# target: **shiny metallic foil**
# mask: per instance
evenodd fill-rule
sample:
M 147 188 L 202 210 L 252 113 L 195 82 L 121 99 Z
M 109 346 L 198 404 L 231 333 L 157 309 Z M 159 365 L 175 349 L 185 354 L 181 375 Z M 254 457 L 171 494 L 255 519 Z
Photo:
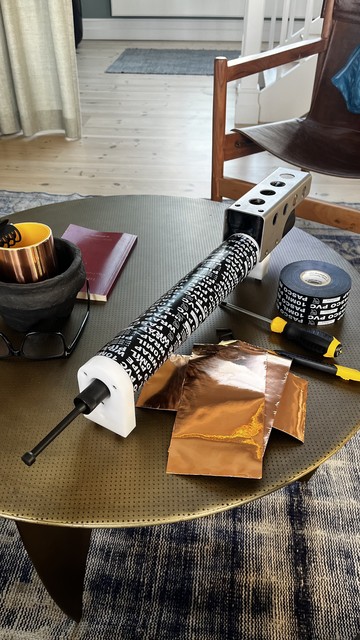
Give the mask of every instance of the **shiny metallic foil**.
M 272 428 L 276 428 L 303 441 L 304 435 L 306 412 L 307 382 L 289 372 L 290 361 L 242 341 L 233 341 L 214 345 L 195 345 L 192 356 L 172 355 L 144 386 L 137 402 L 139 407 L 178 411 L 170 446 L 167 473 L 233 476 L 261 479 L 263 458 Z M 249 414 L 251 403 L 247 397 L 253 384 L 254 390 L 262 396 L 263 402 L 257 413 Z M 229 384 L 230 369 L 237 374 L 235 388 Z M 255 360 L 248 359 L 253 355 L 260 357 L 262 364 L 254 369 Z M 243 419 L 242 425 L 237 419 L 237 411 Z M 240 368 L 230 367 L 228 363 L 235 365 Z
M 272 427 L 285 433 L 303 442 L 305 438 L 306 410 L 307 394 L 308 384 L 307 380 L 295 375 L 289 371 L 292 362 L 287 359 L 280 357 L 272 352 L 268 352 L 266 385 L 265 416 L 265 424 L 264 437 L 266 446 Z M 260 350 L 259 348 L 252 345 L 247 345 L 249 349 Z
M 226 345 L 232 344 L 233 348 L 238 347 L 243 350 L 245 344 L 247 349 L 250 352 L 266 353 L 266 376 L 265 399 L 264 441 L 264 452 L 268 441 L 274 421 L 279 403 L 286 388 L 286 383 L 291 364 L 289 359 L 281 357 L 261 349 L 253 345 L 239 341 L 224 343 Z
M 264 423 L 266 368 L 266 353 L 255 352 L 244 344 L 240 347 L 212 345 L 199 346 L 195 352 L 200 357 L 188 362 L 180 404 L 174 425 L 169 451 L 167 473 L 261 478 L 264 447 Z
M 273 426 L 278 430 L 282 431 L 296 438 L 303 443 L 305 438 L 306 406 L 308 382 L 290 372 L 287 379 L 284 391 L 277 410 Z
M 56 275 L 57 271 L 57 260 L 54 245 L 54 241 L 51 229 L 45 224 L 33 222 L 19 223 L 15 226 L 20 231 L 22 240 L 10 248 L 0 248 L 0 280 L 7 282 L 13 282 L 23 284 L 41 281 Z
M 190 356 L 185 356 L 177 354 L 173 354 L 169 358 L 145 384 L 144 384 L 136 404 L 137 407 L 141 407 L 173 411 L 177 411 L 178 409 L 182 392 L 186 369 Z

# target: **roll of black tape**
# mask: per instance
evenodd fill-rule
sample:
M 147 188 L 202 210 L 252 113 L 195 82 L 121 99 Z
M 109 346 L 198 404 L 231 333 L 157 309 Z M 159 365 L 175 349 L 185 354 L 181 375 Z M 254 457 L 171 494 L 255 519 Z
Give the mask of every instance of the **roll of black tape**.
M 282 316 L 296 322 L 312 325 L 326 325 L 331 324 L 340 319 L 344 314 L 351 286 L 351 278 L 344 270 L 332 264 L 319 261 L 305 260 L 289 264 L 283 268 L 280 274 L 276 303 L 277 308 Z

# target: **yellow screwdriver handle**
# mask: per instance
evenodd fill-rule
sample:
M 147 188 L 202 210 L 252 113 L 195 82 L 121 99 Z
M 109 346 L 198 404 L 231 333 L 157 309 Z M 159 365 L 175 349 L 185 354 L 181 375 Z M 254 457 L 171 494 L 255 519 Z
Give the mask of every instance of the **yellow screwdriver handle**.
M 322 355 L 325 357 L 335 358 L 341 351 L 341 344 L 334 336 L 331 342 L 328 347 L 328 349 L 325 354 Z
M 303 324 L 292 322 L 288 322 L 280 317 L 276 317 L 270 322 L 270 327 L 273 332 L 280 333 L 287 339 L 301 344 L 303 348 L 314 352 L 325 357 L 334 358 L 341 352 L 341 343 L 335 338 L 329 334 L 315 327 L 309 326 L 304 326 Z
M 348 380 L 360 382 L 360 371 L 352 368 L 346 367 L 339 365 L 335 365 L 336 369 L 337 369 L 336 376 L 338 376 L 345 380 Z
M 280 317 L 275 317 L 271 322 L 270 327 L 273 332 L 278 333 L 282 333 L 287 323 L 287 321 L 286 321 Z

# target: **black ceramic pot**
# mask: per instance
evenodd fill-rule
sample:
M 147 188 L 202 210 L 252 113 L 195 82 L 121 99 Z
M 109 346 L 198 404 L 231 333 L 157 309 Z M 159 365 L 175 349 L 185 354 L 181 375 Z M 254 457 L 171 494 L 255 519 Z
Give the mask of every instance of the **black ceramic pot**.
M 58 275 L 39 282 L 22 284 L 18 283 L 11 283 L 0 281 L 0 314 L 9 327 L 21 332 L 57 330 L 70 314 L 74 305 L 77 294 L 84 284 L 86 279 L 85 269 L 82 260 L 80 249 L 72 243 L 64 239 L 54 238 L 54 242 L 58 265 Z

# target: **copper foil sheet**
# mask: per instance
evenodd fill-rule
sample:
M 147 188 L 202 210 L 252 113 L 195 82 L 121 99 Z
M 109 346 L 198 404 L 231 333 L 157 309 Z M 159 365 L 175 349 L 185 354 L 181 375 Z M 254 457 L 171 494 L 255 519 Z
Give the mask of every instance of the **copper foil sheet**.
M 272 428 L 273 427 L 303 442 L 305 438 L 306 408 L 308 381 L 296 375 L 289 371 L 292 362 L 286 358 L 282 358 L 272 352 L 268 352 L 266 387 L 265 412 L 266 417 L 265 424 L 264 438 L 266 445 Z M 248 344 L 248 348 L 259 350 L 259 348 Z
M 286 383 L 291 364 L 289 359 L 281 357 L 261 349 L 253 345 L 239 341 L 235 341 L 230 343 L 224 343 L 225 345 L 232 344 L 233 348 L 237 347 L 241 348 L 246 344 L 247 350 L 255 352 L 266 353 L 266 376 L 265 399 L 264 443 L 266 447 L 274 422 L 275 417 L 279 403 L 286 388 Z
M 261 478 L 262 474 L 262 461 L 264 446 L 263 434 L 265 414 L 266 353 L 254 352 L 245 345 L 241 348 L 237 346 L 215 347 L 213 354 L 208 355 L 209 345 L 197 348 L 197 356 L 202 351 L 206 354 L 188 362 L 180 404 L 175 421 L 168 456 L 167 473 L 173 473 Z
M 192 356 L 172 355 L 165 364 L 145 383 L 136 405 L 140 407 L 177 411 L 169 452 L 167 473 L 261 478 L 264 453 L 272 428 L 277 428 L 303 441 L 305 424 L 307 382 L 289 372 L 291 361 L 240 341 L 233 341 L 214 345 L 195 345 Z
M 172 354 L 169 358 L 144 385 L 136 403 L 136 407 L 141 407 L 173 411 L 177 411 L 179 406 L 186 369 L 190 356 L 186 356 L 178 354 Z
M 276 412 L 273 426 L 278 430 L 282 431 L 296 438 L 304 443 L 305 436 L 306 408 L 308 381 L 290 372 L 287 378 L 285 389 Z

